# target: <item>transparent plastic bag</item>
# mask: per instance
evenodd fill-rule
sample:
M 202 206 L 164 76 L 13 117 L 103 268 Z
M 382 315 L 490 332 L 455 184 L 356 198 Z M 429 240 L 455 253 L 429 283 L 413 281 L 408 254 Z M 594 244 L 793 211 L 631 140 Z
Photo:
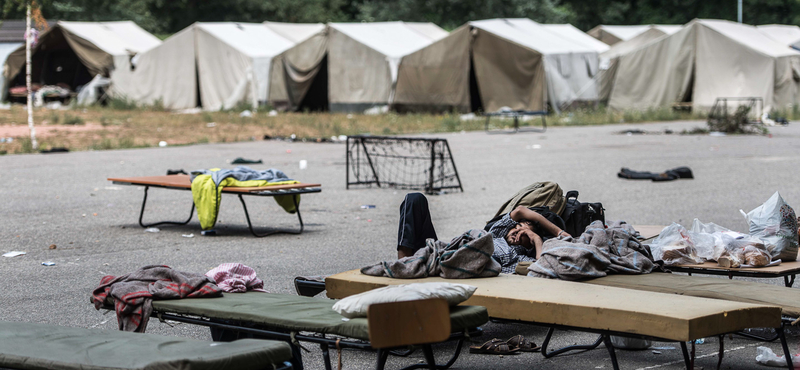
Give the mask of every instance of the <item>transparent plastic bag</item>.
M 797 259 L 798 251 L 798 231 L 797 218 L 794 211 L 783 199 L 777 191 L 765 203 L 744 215 L 750 227 L 750 235 L 761 239 L 773 259 L 780 259 L 784 261 L 793 261 Z
M 692 264 L 698 264 L 703 262 L 703 259 L 697 256 L 697 252 L 693 241 L 689 231 L 679 224 L 673 223 L 663 229 L 657 238 L 653 240 L 650 246 L 654 259 L 663 261 L 665 265 Z

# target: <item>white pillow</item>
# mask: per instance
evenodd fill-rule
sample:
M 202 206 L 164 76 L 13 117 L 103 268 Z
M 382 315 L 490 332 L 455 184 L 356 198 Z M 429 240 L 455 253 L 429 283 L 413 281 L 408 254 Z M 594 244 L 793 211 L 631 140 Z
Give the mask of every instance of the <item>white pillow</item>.
M 334 304 L 333 309 L 346 318 L 367 317 L 367 309 L 369 305 L 379 303 L 396 302 L 438 298 L 445 299 L 449 305 L 453 306 L 465 301 L 470 298 L 477 288 L 473 286 L 463 284 L 439 282 L 417 283 L 387 286 L 344 298 Z

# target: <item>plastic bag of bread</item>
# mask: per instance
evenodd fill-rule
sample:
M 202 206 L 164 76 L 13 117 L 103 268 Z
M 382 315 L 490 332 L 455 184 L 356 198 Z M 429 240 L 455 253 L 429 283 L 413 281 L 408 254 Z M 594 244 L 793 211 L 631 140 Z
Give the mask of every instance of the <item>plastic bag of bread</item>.
M 726 247 L 724 251 L 717 261 L 719 266 L 727 268 L 738 268 L 743 266 L 752 267 L 760 267 L 768 265 L 771 261 L 771 255 L 764 245 L 758 239 L 750 237 L 745 237 L 732 240 Z
M 665 265 L 694 264 L 698 264 L 704 262 L 703 258 L 698 257 L 696 249 L 690 233 L 682 225 L 673 222 L 672 224 L 663 229 L 657 238 L 653 240 L 650 246 L 654 259 L 663 261 Z
M 750 235 L 757 237 L 761 240 L 773 259 L 780 259 L 784 261 L 796 261 L 798 253 L 798 231 L 797 216 L 792 208 L 783 199 L 777 191 L 765 203 L 749 212 L 745 216 L 750 228 Z

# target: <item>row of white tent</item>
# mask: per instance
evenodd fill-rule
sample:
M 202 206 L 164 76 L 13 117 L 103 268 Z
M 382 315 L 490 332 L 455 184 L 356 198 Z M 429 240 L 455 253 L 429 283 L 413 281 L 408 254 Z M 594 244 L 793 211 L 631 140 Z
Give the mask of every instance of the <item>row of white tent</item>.
M 256 107 L 264 102 L 283 109 L 314 109 L 323 107 L 335 111 L 360 111 L 377 106 L 389 106 L 402 111 L 495 111 L 505 107 L 528 110 L 560 110 L 576 104 L 606 101 L 613 108 L 634 109 L 667 106 L 679 102 L 691 102 L 697 108 L 708 109 L 717 97 L 762 97 L 768 106 L 783 107 L 800 104 L 800 53 L 790 47 L 800 43 L 800 28 L 793 26 L 751 26 L 716 20 L 695 20 L 685 25 L 599 26 L 586 34 L 568 24 L 547 25 L 524 19 L 474 20 L 449 33 L 431 23 L 394 22 L 317 24 L 198 22 L 162 42 L 131 22 L 60 22 L 40 36 L 34 54 L 34 80 L 49 84 L 61 83 L 76 88 L 87 84 L 96 76 L 110 77 L 110 95 L 176 110 L 199 107 L 211 111 L 245 105 Z M 10 53 L 4 67 L 5 89 L 19 83 L 24 67 L 24 47 Z M 80 61 L 80 67 L 64 62 L 71 54 Z

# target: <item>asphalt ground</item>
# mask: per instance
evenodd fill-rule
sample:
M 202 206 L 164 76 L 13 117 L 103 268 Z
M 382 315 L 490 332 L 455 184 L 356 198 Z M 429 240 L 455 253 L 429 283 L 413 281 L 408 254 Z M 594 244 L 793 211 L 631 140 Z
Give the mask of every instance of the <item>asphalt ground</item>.
M 295 294 L 292 283 L 294 276 L 332 274 L 395 258 L 398 209 L 406 190 L 374 188 L 345 190 L 345 144 L 274 141 L 106 151 L 0 156 L 0 208 L 0 252 L 19 250 L 27 255 L 0 259 L 0 268 L 6 287 L 0 291 L 0 319 L 90 328 L 116 329 L 115 315 L 97 311 L 89 303 L 90 294 L 104 275 L 122 275 L 148 264 L 165 264 L 184 271 L 204 272 L 224 262 L 241 262 L 254 268 L 270 292 Z M 581 201 L 602 202 L 610 219 L 643 225 L 691 224 L 694 217 L 745 232 L 747 226 L 739 210 L 750 211 L 778 191 L 790 205 L 800 204 L 800 186 L 796 169 L 800 159 L 800 124 L 771 128 L 772 136 L 718 136 L 664 135 L 665 128 L 674 132 L 704 126 L 704 122 L 674 122 L 650 124 L 549 128 L 546 133 L 489 134 L 480 132 L 421 135 L 448 139 L 465 191 L 428 197 L 439 237 L 446 240 L 470 228 L 482 227 L 504 201 L 521 188 L 536 181 L 557 181 L 565 190 L 579 189 Z M 301 207 L 307 230 L 301 235 L 278 235 L 256 239 L 249 234 L 238 198 L 224 195 L 215 237 L 202 237 L 196 217 L 187 226 L 164 226 L 159 233 L 146 232 L 136 224 L 143 195 L 142 187 L 113 185 L 106 178 L 165 174 L 168 169 L 230 168 L 229 160 L 238 157 L 261 159 L 267 164 L 253 168 L 275 167 L 304 182 L 323 183 L 323 193 L 303 196 Z M 603 346 L 596 350 L 546 359 L 536 352 L 509 356 L 470 355 L 465 348 L 454 369 L 510 368 L 599 369 L 612 367 Z M 659 350 L 617 351 L 622 369 L 682 369 L 680 347 L 673 343 L 655 343 Z M 151 189 L 145 220 L 185 219 L 191 204 L 190 192 Z M 757 346 L 765 345 L 780 353 L 779 343 L 761 343 L 735 336 L 726 340 L 725 369 L 761 369 L 755 360 Z M 295 227 L 296 217 L 285 213 L 269 198 L 250 197 L 247 204 L 256 224 L 272 227 Z M 679 166 L 690 166 L 696 179 L 659 183 L 618 179 L 616 175 L 621 167 L 658 172 Z M 479 341 L 522 334 L 540 345 L 547 330 L 529 325 L 488 323 Z M 148 333 L 210 339 L 207 328 L 184 325 L 167 325 L 151 320 Z M 342 353 L 344 369 L 374 368 L 374 353 L 347 350 Z M 716 367 L 717 338 L 710 338 L 698 346 L 698 365 L 707 369 Z M 592 342 L 597 336 L 575 332 L 559 332 L 552 346 Z M 303 356 L 308 369 L 322 369 L 318 348 L 307 346 L 311 352 Z M 422 360 L 421 352 L 406 358 L 390 358 L 388 368 L 397 368 Z M 797 352 L 800 332 L 790 329 L 790 348 Z M 783 284 L 781 279 L 761 279 L 762 284 Z M 648 134 L 620 134 L 627 129 L 643 130 Z M 300 171 L 298 161 L 307 160 L 308 168 Z M 437 346 L 436 350 L 454 348 L 450 344 Z M 55 266 L 42 266 L 43 261 L 55 261 Z M 360 205 L 374 205 L 375 209 L 362 209 Z

